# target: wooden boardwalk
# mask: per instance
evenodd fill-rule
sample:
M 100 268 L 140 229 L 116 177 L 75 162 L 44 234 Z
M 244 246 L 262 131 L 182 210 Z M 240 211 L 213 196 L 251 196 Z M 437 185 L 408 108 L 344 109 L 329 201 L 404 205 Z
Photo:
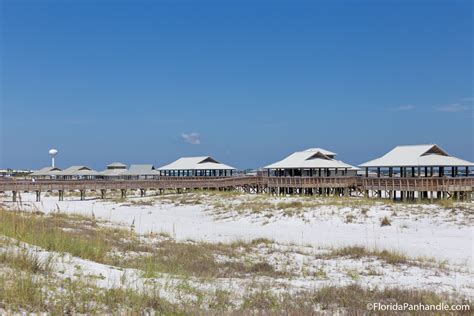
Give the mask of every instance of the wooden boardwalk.
M 473 191 L 474 183 L 474 178 L 470 177 L 459 177 L 455 178 L 447 177 L 425 177 L 397 178 L 383 177 L 381 178 L 361 177 L 357 179 L 358 186 L 363 190 L 375 190 L 398 191 L 427 191 L 450 192 L 468 192 Z
M 158 179 L 142 180 L 38 180 L 34 182 L 26 180 L 0 180 L 0 192 L 13 192 L 14 201 L 18 192 L 36 192 L 38 201 L 42 192 L 59 192 L 60 200 L 65 191 L 81 191 L 81 197 L 85 196 L 85 191 L 100 191 L 103 198 L 108 190 L 121 190 L 124 197 L 129 190 L 140 190 L 143 196 L 147 190 L 175 190 L 180 191 L 190 189 L 209 189 L 230 190 L 235 189 L 253 193 L 289 194 L 341 194 L 345 195 L 354 192 L 369 196 L 367 192 L 378 192 L 378 196 L 382 197 L 381 191 L 387 192 L 386 196 L 396 197 L 396 191 L 400 192 L 401 197 L 409 197 L 411 192 L 419 192 L 420 196 L 428 192 L 440 192 L 447 193 L 447 197 L 459 194 L 470 199 L 474 186 L 474 177 L 420 177 L 406 178 L 384 177 L 275 177 L 261 176 L 242 176 L 238 177 L 162 177 Z

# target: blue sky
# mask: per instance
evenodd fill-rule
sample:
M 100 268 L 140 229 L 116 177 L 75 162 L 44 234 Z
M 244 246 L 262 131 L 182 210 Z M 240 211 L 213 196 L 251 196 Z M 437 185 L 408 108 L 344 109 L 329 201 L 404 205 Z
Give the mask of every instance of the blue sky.
M 59 150 L 57 165 L 85 164 L 101 170 L 109 162 L 164 164 L 185 155 L 212 155 L 217 159 L 240 168 L 258 167 L 278 160 L 292 152 L 310 147 L 322 147 L 338 153 L 340 159 L 357 164 L 376 157 L 398 144 L 437 143 L 451 154 L 473 161 L 473 1 L 114 1 L 110 0 L 84 1 L 42 1 L 2 0 L 1 5 L 1 32 L 0 167 L 39 168 L 49 164 L 48 149 L 53 147 Z

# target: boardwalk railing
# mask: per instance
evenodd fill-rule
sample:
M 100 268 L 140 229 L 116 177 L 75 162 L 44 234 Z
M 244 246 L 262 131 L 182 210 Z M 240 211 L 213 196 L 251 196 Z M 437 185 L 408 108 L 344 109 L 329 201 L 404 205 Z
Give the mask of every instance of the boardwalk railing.
M 375 190 L 398 191 L 427 191 L 450 192 L 473 191 L 474 183 L 474 178 L 470 177 L 459 177 L 455 178 L 447 177 L 427 177 L 399 178 L 390 177 L 372 178 L 361 177 L 357 179 L 358 187 L 364 190 Z
M 355 187 L 357 184 L 357 177 L 261 177 L 261 182 L 269 187 L 275 187 L 298 188 L 344 188 Z
M 259 177 L 162 177 L 158 179 L 136 180 L 38 180 L 34 182 L 25 180 L 17 181 L 0 181 L 0 191 L 15 191 L 19 192 L 24 191 L 39 191 L 43 192 L 48 191 L 90 190 L 121 190 L 144 189 L 175 189 L 194 188 L 198 189 L 211 188 L 221 188 L 248 185 L 259 185 Z
M 164 189 L 206 189 L 252 187 L 257 188 L 257 192 L 263 192 L 265 188 L 345 188 L 363 190 L 419 191 L 441 191 L 450 192 L 473 191 L 474 183 L 474 177 L 460 177 L 456 178 L 444 177 L 416 177 L 412 178 L 366 177 L 279 177 L 257 176 L 241 176 L 237 177 L 162 177 L 158 179 L 138 180 L 38 180 L 34 182 L 26 180 L 0 180 L 0 192 L 12 191 L 17 192 L 28 191 L 33 192 L 83 190 L 103 190 Z

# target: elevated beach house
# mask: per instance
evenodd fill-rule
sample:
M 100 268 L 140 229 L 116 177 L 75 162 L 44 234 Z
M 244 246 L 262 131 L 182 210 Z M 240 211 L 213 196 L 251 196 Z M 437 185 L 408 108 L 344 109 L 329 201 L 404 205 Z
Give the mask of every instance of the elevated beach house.
M 335 159 L 336 153 L 320 148 L 311 148 L 301 151 L 295 152 L 282 160 L 266 166 L 264 168 L 268 170 L 269 176 L 288 177 L 327 177 L 350 176 L 355 176 L 357 172 L 358 168 L 344 162 Z
M 438 177 L 449 176 L 453 177 L 462 176 L 469 176 L 469 168 L 474 166 L 474 163 L 450 155 L 436 144 L 429 144 L 427 145 L 409 145 L 397 146 L 387 153 L 380 157 L 362 164 L 359 166 L 365 168 L 365 176 L 369 176 L 369 174 L 373 174 L 378 177 L 384 176 L 393 177 Z
M 159 168 L 160 175 L 165 176 L 184 176 L 188 177 L 191 176 L 198 177 L 203 176 L 214 177 L 231 176 L 233 172 L 234 168 L 228 165 L 222 163 L 216 160 L 210 156 L 200 156 L 198 157 L 184 157 L 180 158 L 173 162 L 169 164 Z

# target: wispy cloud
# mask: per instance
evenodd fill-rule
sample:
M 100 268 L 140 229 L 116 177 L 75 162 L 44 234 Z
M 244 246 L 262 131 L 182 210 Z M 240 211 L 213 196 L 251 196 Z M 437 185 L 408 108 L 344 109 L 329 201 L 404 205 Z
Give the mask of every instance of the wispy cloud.
M 415 106 L 411 105 L 401 105 L 401 106 L 390 108 L 391 111 L 397 111 L 395 112 L 404 111 L 410 111 L 415 109 Z
M 457 103 L 447 105 L 438 107 L 435 109 L 440 112 L 447 112 L 452 113 L 461 112 L 469 110 L 469 108 L 468 106 Z
M 184 133 L 181 135 L 182 139 L 186 142 L 194 145 L 198 145 L 201 144 L 200 138 L 200 134 L 198 133 L 192 132 L 194 133 Z

